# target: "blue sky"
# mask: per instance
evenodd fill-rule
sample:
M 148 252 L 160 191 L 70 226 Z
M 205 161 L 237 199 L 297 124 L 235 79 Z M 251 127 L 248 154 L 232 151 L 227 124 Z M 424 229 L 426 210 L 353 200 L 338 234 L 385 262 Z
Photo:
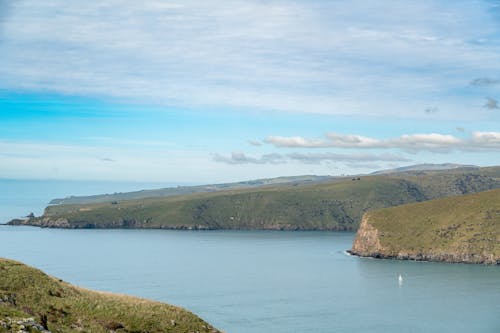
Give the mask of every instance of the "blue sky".
M 0 0 L 0 178 L 156 181 L 175 183 L 207 183 L 301 174 L 353 174 L 419 163 L 456 163 L 500 166 L 500 1 L 256 1 L 121 1 L 89 2 Z

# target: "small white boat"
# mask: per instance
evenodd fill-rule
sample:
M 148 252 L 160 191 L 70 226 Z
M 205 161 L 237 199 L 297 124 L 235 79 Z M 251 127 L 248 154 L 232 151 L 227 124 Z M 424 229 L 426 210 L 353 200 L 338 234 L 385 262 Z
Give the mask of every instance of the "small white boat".
M 402 285 L 403 281 L 403 278 L 401 274 L 399 274 L 398 281 L 399 285 Z

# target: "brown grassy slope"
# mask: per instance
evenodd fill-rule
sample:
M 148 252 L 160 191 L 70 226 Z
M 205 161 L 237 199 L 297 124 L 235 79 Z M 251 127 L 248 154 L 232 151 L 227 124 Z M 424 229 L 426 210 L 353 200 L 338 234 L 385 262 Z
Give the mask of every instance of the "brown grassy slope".
M 32 317 L 40 326 L 46 326 L 51 332 L 73 332 L 77 331 L 94 332 L 177 332 L 181 333 L 196 332 L 220 332 L 193 314 L 181 308 L 161 303 L 133 297 L 92 291 L 76 287 L 49 276 L 39 270 L 27 266 L 15 261 L 0 258 L 0 331 L 14 331 L 19 320 Z

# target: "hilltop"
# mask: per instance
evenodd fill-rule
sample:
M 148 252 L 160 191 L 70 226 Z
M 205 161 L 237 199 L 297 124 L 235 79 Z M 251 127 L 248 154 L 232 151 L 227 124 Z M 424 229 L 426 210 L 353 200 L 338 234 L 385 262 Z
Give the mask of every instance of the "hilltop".
M 259 187 L 293 184 L 294 185 L 318 183 L 335 179 L 338 177 L 327 176 L 303 175 L 299 176 L 283 177 L 260 179 L 230 183 L 214 184 L 191 186 L 183 186 L 144 190 L 128 192 L 107 194 L 102 194 L 86 196 L 72 196 L 64 198 L 58 198 L 51 200 L 50 204 L 82 204 L 101 203 L 126 200 L 142 199 L 156 197 L 162 197 L 186 195 L 197 193 L 208 193 L 231 190 L 258 188 Z
M 174 306 L 129 296 L 92 291 L 76 287 L 60 280 L 49 276 L 39 270 L 11 260 L 0 258 L 0 332 L 69 332 L 73 331 L 94 332 L 173 332 L 185 333 L 192 332 L 208 332 L 215 333 L 219 331 L 188 311 Z
M 8 224 L 17 225 L 32 225 L 46 227 L 79 228 L 155 228 L 178 229 L 266 229 L 289 230 L 357 230 L 363 213 L 371 210 L 445 197 L 483 191 L 500 187 L 500 167 L 442 170 L 339 178 L 310 183 L 284 183 L 276 185 L 267 185 L 253 188 L 231 189 L 207 193 L 195 193 L 129 200 L 80 204 L 63 204 L 48 206 L 42 217 L 31 217 L 25 220 L 13 220 Z
M 484 192 L 447 198 L 383 209 L 366 213 L 363 218 L 355 239 L 351 252 L 356 255 L 373 257 L 454 262 L 500 264 L 500 189 Z
M 338 182 L 349 180 L 353 177 L 359 177 L 365 175 L 341 176 L 327 176 L 303 175 L 301 176 L 295 176 L 271 178 L 260 179 L 229 183 L 201 185 L 193 186 L 183 186 L 155 189 L 150 189 L 137 191 L 107 194 L 101 194 L 86 196 L 72 196 L 54 199 L 48 204 L 84 204 L 101 203 L 118 201 L 162 197 L 187 195 L 197 193 L 210 193 L 222 191 L 260 188 L 284 185 L 290 185 L 297 186 L 301 185 Z M 444 164 L 421 164 L 408 166 L 395 169 L 380 170 L 372 173 L 372 175 L 391 174 L 401 174 L 414 172 L 459 169 L 463 170 L 472 169 L 478 169 L 478 166 L 446 163 Z

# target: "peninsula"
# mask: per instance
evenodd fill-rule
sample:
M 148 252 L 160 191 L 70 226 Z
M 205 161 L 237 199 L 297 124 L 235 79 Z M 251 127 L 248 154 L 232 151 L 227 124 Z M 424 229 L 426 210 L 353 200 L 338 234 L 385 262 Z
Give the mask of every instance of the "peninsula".
M 186 333 L 191 332 L 218 333 L 219 331 L 193 314 L 181 308 L 161 303 L 129 296 L 93 291 L 73 286 L 63 281 L 47 275 L 39 270 L 11 260 L 0 258 L 0 332 L 68 332 L 72 331 L 93 332 L 156 332 Z
M 383 209 L 366 213 L 363 218 L 350 252 L 356 255 L 367 257 L 466 263 L 500 264 L 500 189 L 478 193 L 447 198 Z
M 306 177 L 237 183 L 214 187 L 213 192 L 207 192 L 207 187 L 177 190 L 156 190 L 86 197 L 74 197 L 57 201 L 58 203 L 47 207 L 43 215 L 39 217 L 31 215 L 27 218 L 9 221 L 10 225 L 28 225 L 57 228 L 140 228 L 205 230 L 212 229 L 312 230 L 328 230 L 351 231 L 357 230 L 363 214 L 368 211 L 405 204 L 483 191 L 500 187 L 500 167 L 476 168 L 465 167 L 446 170 L 417 170 L 351 177 Z

